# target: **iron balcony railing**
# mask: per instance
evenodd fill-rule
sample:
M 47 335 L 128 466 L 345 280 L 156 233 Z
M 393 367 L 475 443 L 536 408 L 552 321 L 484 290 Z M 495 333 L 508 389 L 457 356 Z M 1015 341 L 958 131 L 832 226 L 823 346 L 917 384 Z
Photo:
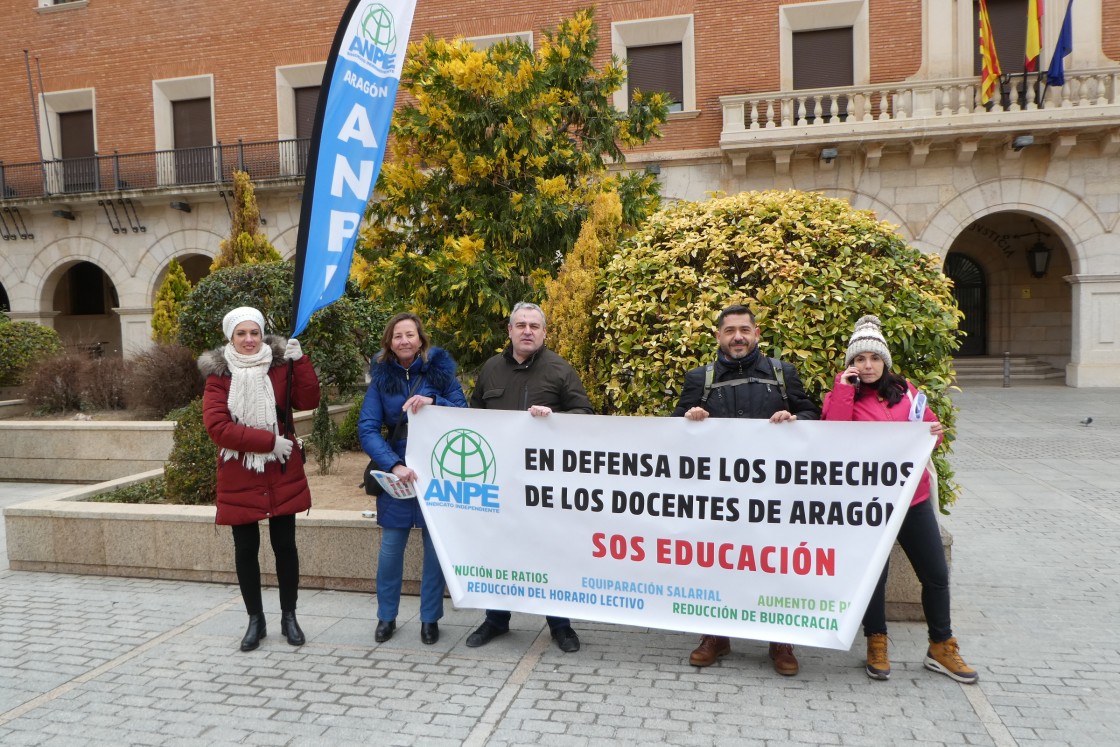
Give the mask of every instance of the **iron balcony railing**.
M 306 173 L 310 138 L 273 141 L 243 142 L 206 147 L 95 156 L 83 158 L 60 159 L 14 164 L 0 163 L 0 200 L 39 198 L 52 196 L 191 186 L 212 183 L 231 183 L 234 170 L 246 171 L 255 182 L 303 177 Z

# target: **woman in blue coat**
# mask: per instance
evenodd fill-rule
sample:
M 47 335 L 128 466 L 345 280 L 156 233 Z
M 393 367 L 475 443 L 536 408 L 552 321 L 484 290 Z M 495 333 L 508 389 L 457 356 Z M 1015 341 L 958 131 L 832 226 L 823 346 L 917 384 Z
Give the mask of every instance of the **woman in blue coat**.
M 399 313 L 390 320 L 382 337 L 381 350 L 371 363 L 369 384 L 358 423 L 359 437 L 364 450 L 382 471 L 390 472 L 404 482 L 414 482 L 418 475 L 405 464 L 407 436 L 407 414 L 416 412 L 425 405 L 466 407 L 467 403 L 460 384 L 456 378 L 456 364 L 447 352 L 431 345 L 419 318 L 413 313 Z M 395 630 L 402 583 L 404 554 L 409 534 L 413 527 L 422 528 L 424 547 L 421 587 L 421 642 L 432 645 L 439 639 L 438 621 L 443 615 L 444 578 L 417 498 L 399 500 L 383 493 L 377 499 L 378 524 L 382 527 L 376 586 L 378 609 L 375 639 L 378 643 L 390 640 Z

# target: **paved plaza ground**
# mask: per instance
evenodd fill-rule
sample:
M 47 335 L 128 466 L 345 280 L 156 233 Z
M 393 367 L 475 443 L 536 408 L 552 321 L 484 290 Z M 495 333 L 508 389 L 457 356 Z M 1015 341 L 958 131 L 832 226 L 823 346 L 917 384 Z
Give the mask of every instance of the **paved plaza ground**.
M 963 493 L 945 524 L 953 536 L 953 622 L 965 659 L 981 672 L 980 684 L 969 687 L 923 669 L 924 624 L 892 623 L 892 679 L 873 683 L 863 672 L 863 637 L 847 652 L 798 648 L 802 674 L 786 679 L 772 672 L 763 643 L 735 640 L 732 654 L 706 670 L 686 664 L 696 636 L 655 630 L 576 622 L 584 647 L 577 655 L 558 652 L 538 617 L 514 615 L 515 631 L 479 650 L 462 643 L 482 612 L 448 608 L 436 646 L 420 645 L 417 599 L 403 600 L 397 635 L 387 644 L 373 644 L 374 604 L 370 595 L 323 591 L 301 591 L 299 617 L 309 643 L 292 649 L 280 635 L 276 591 L 265 594 L 270 634 L 257 652 L 236 650 L 246 620 L 236 586 L 14 572 L 0 552 L 0 745 L 512 745 L 668 744 L 673 745 L 889 745 L 1116 745 L 1120 738 L 1120 391 L 1039 387 L 971 388 L 954 397 L 962 412 L 953 461 Z M 0 484 L 0 507 L 58 490 L 58 486 L 16 486 Z

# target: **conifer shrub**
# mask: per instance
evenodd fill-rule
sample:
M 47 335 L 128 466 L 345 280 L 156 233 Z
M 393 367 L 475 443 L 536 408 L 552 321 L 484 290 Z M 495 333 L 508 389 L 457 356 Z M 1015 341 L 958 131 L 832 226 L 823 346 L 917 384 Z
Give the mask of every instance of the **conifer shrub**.
M 594 319 L 597 378 L 602 384 L 607 413 L 665 415 L 675 406 L 686 371 L 714 359 L 718 347 L 713 328 L 720 309 L 739 302 L 753 308 L 762 329 L 762 352 L 796 365 L 810 397 L 820 403 L 842 365 L 854 322 L 865 313 L 881 318 L 895 369 L 924 391 L 945 428 L 946 441 L 935 457 L 943 506 L 955 499 L 956 489 L 946 457 L 955 433 L 956 414 L 947 393 L 953 378 L 952 355 L 959 345 L 956 332 L 960 315 L 953 300 L 950 281 L 941 273 L 941 257 L 919 252 L 871 212 L 855 210 L 844 200 L 799 191 L 764 191 L 676 204 L 658 213 L 622 244 L 604 268 Z
M 338 442 L 338 427 L 332 420 L 326 399 L 322 398 L 315 412 L 312 423 L 312 431 L 305 440 L 310 449 L 318 467 L 320 475 L 327 475 L 332 473 L 334 464 L 342 450 Z
M 165 466 L 164 474 L 168 499 L 173 503 L 189 505 L 207 505 L 215 502 L 217 491 L 217 447 L 210 438 L 203 423 L 202 414 L 202 398 L 200 397 L 185 407 L 170 413 L 166 419 L 177 422 L 173 434 L 173 447 Z
M 340 448 L 349 451 L 363 451 L 358 434 L 358 422 L 364 398 L 364 392 L 354 396 L 349 409 L 343 421 L 338 427 L 337 439 Z
M 603 409 L 603 390 L 597 379 L 596 353 L 593 347 L 593 313 L 598 300 L 597 292 L 603 259 L 615 251 L 620 234 L 622 217 L 622 204 L 616 192 L 604 192 L 595 198 L 572 251 L 566 257 L 556 278 L 545 281 L 547 300 L 541 305 L 547 317 L 548 346 L 568 361 L 579 374 L 591 401 L 597 412 Z
M 152 331 L 151 339 L 156 343 L 169 344 L 174 342 L 178 335 L 178 319 L 183 303 L 189 295 L 192 287 L 182 267 L 176 260 L 172 259 L 169 264 L 168 271 L 156 295 L 151 323 Z

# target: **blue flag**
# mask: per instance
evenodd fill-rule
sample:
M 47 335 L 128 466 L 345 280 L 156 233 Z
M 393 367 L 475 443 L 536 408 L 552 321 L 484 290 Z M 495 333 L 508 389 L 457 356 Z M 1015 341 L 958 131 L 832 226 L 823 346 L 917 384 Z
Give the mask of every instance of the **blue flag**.
M 414 13 L 415 0 L 350 0 L 341 20 L 328 60 L 320 93 L 311 141 L 296 250 L 295 282 L 293 300 L 293 337 L 304 330 L 313 313 L 339 299 L 344 293 L 359 228 L 380 169 Z
M 1071 16 L 1073 0 L 1069 0 L 1063 23 L 1047 73 L 1047 85 L 1058 87 L 1065 84 L 1064 58 L 1072 52 L 1073 41 L 1072 36 L 1072 21 Z

